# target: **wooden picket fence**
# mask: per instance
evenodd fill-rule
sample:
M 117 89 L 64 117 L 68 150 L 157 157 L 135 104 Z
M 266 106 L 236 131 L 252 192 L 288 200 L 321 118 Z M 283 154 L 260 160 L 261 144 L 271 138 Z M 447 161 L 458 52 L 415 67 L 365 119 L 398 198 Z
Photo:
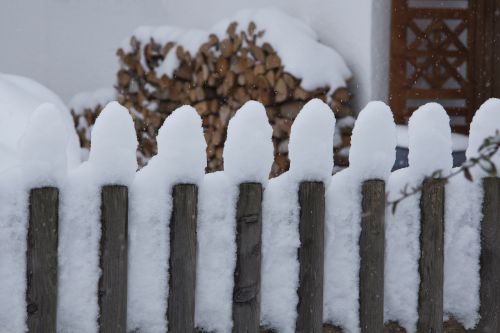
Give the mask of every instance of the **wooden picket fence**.
M 58 220 L 59 193 L 57 188 L 46 187 L 30 190 L 27 262 L 27 307 L 29 332 L 56 332 Z M 100 264 L 102 271 L 97 292 L 99 303 L 99 330 L 103 333 L 126 332 L 127 286 L 127 261 L 128 189 L 124 186 L 103 186 L 101 194 L 101 213 L 102 233 L 100 245 Z M 173 207 L 170 224 L 170 273 L 167 317 L 169 332 L 194 332 L 196 257 L 197 186 L 190 184 L 180 184 L 173 187 Z M 237 262 L 234 277 L 235 281 L 232 306 L 234 326 L 232 332 L 259 332 L 260 316 L 261 244 L 263 190 L 260 183 L 240 184 L 236 215 L 237 229 Z M 325 188 L 321 182 L 302 182 L 299 189 L 300 218 L 299 227 L 301 246 L 298 252 L 300 265 L 296 332 L 322 332 L 325 210 Z M 362 185 L 362 227 L 359 242 L 361 264 L 359 275 L 360 325 L 362 333 L 383 332 L 385 221 L 386 197 L 384 180 L 369 180 Z M 434 179 L 426 181 L 421 198 L 421 257 L 419 263 L 420 279 L 418 332 L 443 332 L 444 203 L 445 191 L 445 180 Z M 480 307 L 481 320 L 476 332 L 500 332 L 500 178 L 484 178 L 484 194 L 482 231 Z

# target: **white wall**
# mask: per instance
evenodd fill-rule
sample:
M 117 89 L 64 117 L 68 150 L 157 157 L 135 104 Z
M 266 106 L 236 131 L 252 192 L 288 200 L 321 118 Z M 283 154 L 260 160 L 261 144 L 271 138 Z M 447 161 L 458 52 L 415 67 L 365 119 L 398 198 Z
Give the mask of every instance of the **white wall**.
M 386 16 L 391 0 L 254 0 L 250 2 L 240 0 L 83 0 L 1 0 L 0 13 L 0 71 L 31 77 L 46 85 L 66 100 L 76 93 L 83 91 L 91 91 L 101 87 L 112 86 L 118 65 L 115 53 L 118 46 L 138 25 L 176 25 L 187 27 L 208 28 L 221 18 L 230 16 L 239 9 L 247 7 L 277 6 L 292 15 L 300 17 L 318 31 L 322 42 L 335 48 L 343 55 L 354 74 L 354 79 L 351 86 L 356 96 L 356 108 L 363 106 L 371 99 L 387 97 L 388 32 L 389 21 Z

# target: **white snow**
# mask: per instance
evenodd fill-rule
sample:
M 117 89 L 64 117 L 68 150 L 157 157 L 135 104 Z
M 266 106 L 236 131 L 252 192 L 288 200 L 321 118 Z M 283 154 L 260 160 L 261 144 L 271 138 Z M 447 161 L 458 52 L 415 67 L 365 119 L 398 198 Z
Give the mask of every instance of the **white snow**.
M 92 166 L 95 179 L 99 184 L 116 184 L 127 185 L 132 180 L 137 168 L 136 150 L 138 144 L 133 121 L 127 109 L 116 102 L 109 102 L 102 111 L 96 121 L 91 134 L 91 148 L 89 156 L 89 162 Z
M 174 111 L 166 120 L 160 129 L 157 137 L 158 147 L 158 154 L 152 158 L 146 166 L 138 172 L 131 188 L 130 207 L 129 246 L 128 326 L 130 330 L 139 329 L 145 332 L 165 332 L 167 325 L 165 314 L 167 308 L 168 286 L 169 230 L 169 225 L 172 206 L 171 191 L 173 186 L 178 183 L 189 183 L 200 184 L 203 178 L 206 161 L 206 145 L 202 129 L 201 119 L 195 110 L 189 106 L 183 106 Z
M 325 270 L 324 301 L 324 321 L 340 326 L 348 333 L 359 332 L 359 267 L 360 263 L 359 252 L 359 236 L 361 228 L 361 188 L 364 180 L 377 179 L 387 180 L 395 160 L 396 132 L 392 113 L 389 107 L 381 102 L 370 102 L 360 113 L 354 127 L 351 141 L 350 166 L 334 175 L 326 190 Z
M 261 319 L 262 324 L 276 329 L 280 332 L 294 332 L 297 313 L 298 295 L 297 296 L 299 265 L 297 258 L 297 251 L 300 245 L 298 229 L 299 218 L 298 189 L 301 181 L 323 181 L 327 183 L 331 177 L 333 165 L 333 140 L 335 124 L 335 118 L 330 108 L 319 100 L 315 99 L 307 103 L 300 112 L 292 126 L 289 148 L 289 156 L 291 163 L 289 171 L 270 181 L 264 193 L 262 247 L 263 257 L 262 266 Z
M 0 282 L 0 326 L 0 332 L 24 332 L 28 329 L 25 323 L 26 319 L 26 302 L 25 298 L 26 276 L 26 248 L 28 205 L 28 194 L 24 187 L 22 173 L 17 169 L 8 169 L 0 172 Z
M 469 140 L 468 136 L 462 134 L 456 133 L 452 133 L 452 147 L 453 151 L 465 151 L 467 148 Z M 403 148 L 408 148 L 408 126 L 402 125 L 396 125 L 397 131 L 397 146 Z
M 198 248 L 196 298 L 195 314 L 197 327 L 209 332 L 214 331 L 224 333 L 232 332 L 232 302 L 234 282 L 234 273 L 236 262 L 236 226 L 235 222 L 236 210 L 236 203 L 238 195 L 238 185 L 224 172 L 216 172 L 205 175 L 199 190 L 198 234 Z
M 103 107 L 110 102 L 116 100 L 117 94 L 115 88 L 101 88 L 91 92 L 82 92 L 74 95 L 68 103 L 68 108 L 72 110 L 77 114 L 81 114 L 86 109 L 94 109 L 98 105 Z
M 55 186 L 62 185 L 67 173 L 67 161 L 66 146 L 67 138 L 64 125 L 59 110 L 52 104 L 45 103 L 40 106 L 34 111 L 29 120 L 25 131 L 19 142 L 19 162 L 23 172 L 24 182 L 27 188 L 33 188 L 47 186 Z
M 291 175 L 301 181 L 326 181 L 330 178 L 333 168 L 333 143 L 335 124 L 335 118 L 331 108 L 319 99 L 313 99 L 304 105 L 293 123 L 290 136 L 289 146 L 290 172 Z
M 452 178 L 446 188 L 446 198 L 445 253 L 444 309 L 446 314 L 454 317 L 467 328 L 473 328 L 479 320 L 479 294 L 480 280 L 479 276 L 480 238 L 480 225 L 482 217 L 482 201 L 483 197 L 482 178 L 487 175 L 480 167 L 476 167 L 471 170 L 474 182 L 469 182 L 462 174 Z M 479 148 L 486 137 L 494 135 L 496 131 L 500 129 L 500 99 L 490 99 L 484 103 L 476 113 L 471 124 L 469 146 L 466 153 L 468 159 L 477 157 Z M 498 152 L 492 159 L 498 168 L 500 165 L 500 155 Z
M 402 200 L 393 214 L 389 205 L 386 214 L 386 252 L 385 275 L 385 321 L 398 321 L 409 333 L 416 332 L 418 293 L 420 280 L 418 270 L 418 262 L 420 255 L 419 237 L 420 233 L 420 193 Z M 448 116 L 443 108 L 439 104 L 433 103 L 428 103 L 414 112 L 409 122 L 409 167 L 392 172 L 387 185 L 388 197 L 389 202 L 398 198 L 406 186 L 409 191 L 413 187 L 420 185 L 426 176 L 432 175 L 434 171 L 441 170 L 444 176 L 450 171 L 452 166 L 451 143 L 451 133 Z
M 18 76 L 0 73 L 0 118 L 2 121 L 0 123 L 0 170 L 14 166 L 16 163 L 17 145 L 20 138 L 25 131 L 31 116 L 36 109 L 43 103 L 52 103 L 58 111 L 64 124 L 64 129 L 66 138 L 66 142 L 68 168 L 75 168 L 80 162 L 80 150 L 78 138 L 74 129 L 73 120 L 68 110 L 62 101 L 52 92 L 38 83 L 30 79 Z M 4 153 L 9 157 L 3 157 Z
M 224 160 L 224 172 L 237 183 L 252 182 L 267 183 L 274 158 L 274 149 L 272 141 L 272 128 L 268 121 L 265 108 L 261 103 L 254 101 L 247 101 L 236 113 L 229 123 L 227 133 L 227 139 L 224 148 L 223 156 Z
M 128 111 L 117 103 L 109 103 L 97 119 L 92 136 L 92 143 L 89 161 L 85 162 L 76 169 L 70 172 L 65 184 L 61 189 L 60 199 L 59 252 L 59 271 L 58 332 L 97 332 L 98 305 L 97 300 L 97 286 L 100 275 L 99 260 L 99 244 L 101 232 L 100 225 L 100 190 L 103 185 L 119 184 L 126 185 L 130 184 L 137 168 L 137 163 L 135 156 L 137 145 L 133 123 Z
M 193 56 L 204 42 L 208 41 L 208 36 L 212 33 L 216 34 L 221 40 L 227 37 L 226 30 L 231 22 L 238 22 L 237 32 L 246 31 L 250 22 L 254 22 L 259 30 L 265 30 L 263 37 L 258 39 L 259 46 L 266 42 L 271 44 L 280 57 L 287 72 L 302 80 L 301 84 L 305 89 L 312 90 L 319 87 L 329 86 L 331 93 L 339 87 L 346 86 L 346 81 L 352 76 L 351 72 L 340 55 L 332 48 L 318 42 L 318 35 L 314 30 L 298 19 L 290 16 L 276 9 L 270 8 L 240 10 L 233 17 L 221 20 L 210 29 L 203 31 L 198 29 L 186 30 L 176 27 L 170 27 L 166 26 L 157 28 L 145 26 L 137 28 L 132 35 L 144 44 L 149 42 L 151 38 L 162 44 L 171 41 L 181 46 Z M 159 67 L 157 74 L 172 76 L 179 63 L 175 52 L 170 52 Z M 129 50 L 128 41 L 122 43 L 125 50 Z

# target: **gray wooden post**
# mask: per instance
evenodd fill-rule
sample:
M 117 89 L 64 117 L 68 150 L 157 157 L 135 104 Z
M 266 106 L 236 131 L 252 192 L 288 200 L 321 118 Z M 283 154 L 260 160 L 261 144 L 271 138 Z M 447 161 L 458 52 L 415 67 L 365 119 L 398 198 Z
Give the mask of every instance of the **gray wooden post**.
M 125 186 L 114 185 L 112 186 L 104 186 L 101 191 L 101 230 L 100 253 L 100 266 L 102 273 L 99 282 L 99 288 L 98 299 L 100 312 L 99 319 L 99 333 L 126 333 L 127 311 L 127 301 L 128 225 L 128 188 Z
M 53 187 L 31 189 L 29 201 L 29 221 L 27 241 L 27 290 L 26 294 L 27 308 L 27 326 L 30 333 L 56 332 L 57 286 L 58 256 L 58 209 L 59 204 L 58 189 Z
M 298 294 L 299 298 L 298 311 L 298 315 L 296 323 L 296 332 L 305 333 L 318 333 L 322 332 L 323 316 L 323 289 L 324 267 L 324 232 L 325 210 L 325 189 L 323 183 L 319 182 L 304 182 L 300 184 L 299 194 L 300 214 L 299 229 L 301 245 L 298 252 L 300 266 L 299 273 L 299 285 Z
M 261 244 L 262 222 L 262 186 L 258 183 L 244 183 L 239 186 L 239 196 L 237 204 L 236 219 L 237 232 L 236 236 L 237 252 L 237 261 L 234 276 L 233 307 L 232 305 L 233 317 L 233 333 L 258 333 L 260 324 L 260 297 L 261 263 Z
M 381 180 L 368 180 L 363 183 L 362 190 L 362 206 L 361 229 L 359 242 L 360 260 L 359 286 L 360 310 L 360 324 L 362 333 L 382 333 L 384 329 L 384 267 L 385 245 L 385 183 Z
M 195 300 L 196 264 L 196 244 L 197 198 L 198 190 L 195 184 L 180 184 L 173 187 L 173 205 L 170 223 L 169 287 L 167 317 L 168 323 L 168 331 L 173 333 L 188 332 L 194 332 Z
M 420 279 L 419 298 L 417 331 L 439 333 L 443 332 L 443 280 L 444 276 L 443 272 L 444 258 L 444 219 L 445 181 L 441 179 L 426 179 L 424 183 L 420 201 L 421 217 L 420 250 L 419 269 Z
M 483 180 L 484 195 L 483 202 L 483 219 L 481 225 L 481 252 L 480 261 L 481 265 L 480 274 L 481 279 L 480 296 L 480 321 L 478 326 L 479 332 L 486 333 L 495 333 L 500 332 L 500 178 L 494 178 L 490 177 Z

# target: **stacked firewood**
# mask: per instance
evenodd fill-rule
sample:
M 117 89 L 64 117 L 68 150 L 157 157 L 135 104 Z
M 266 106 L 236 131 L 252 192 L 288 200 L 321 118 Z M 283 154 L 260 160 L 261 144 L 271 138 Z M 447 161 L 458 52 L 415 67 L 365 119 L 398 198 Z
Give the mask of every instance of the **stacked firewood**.
M 143 164 L 157 152 L 155 138 L 159 128 L 167 116 L 178 107 L 185 104 L 194 106 L 202 118 L 207 147 L 208 172 L 223 169 L 223 147 L 229 120 L 240 107 L 248 100 L 259 100 L 266 108 L 269 120 L 273 128 L 273 141 L 275 149 L 275 161 L 270 175 L 275 177 L 289 168 L 288 151 L 288 142 L 292 123 L 303 105 L 312 98 L 319 98 L 328 102 L 338 119 L 352 117 L 352 112 L 348 105 L 352 96 L 346 88 L 339 88 L 328 97 L 329 87 L 319 87 L 313 91 L 303 89 L 300 80 L 286 71 L 278 54 L 269 43 L 261 43 L 260 40 L 265 32 L 257 30 L 255 24 L 251 23 L 243 30 L 238 30 L 237 23 L 231 23 L 227 30 L 227 34 L 222 40 L 212 34 L 201 46 L 196 54 L 191 54 L 181 46 L 172 42 L 161 44 L 152 39 L 142 43 L 132 36 L 128 50 L 121 49 L 117 51 L 121 66 L 117 76 L 118 100 L 130 110 L 136 124 L 140 147 L 139 163 Z M 336 137 L 336 165 L 345 165 L 347 160 L 344 153 L 348 150 L 352 126 L 343 126 L 336 131 L 342 131 L 342 135 Z M 179 63 L 171 77 L 165 74 L 157 74 L 165 58 L 173 51 Z

